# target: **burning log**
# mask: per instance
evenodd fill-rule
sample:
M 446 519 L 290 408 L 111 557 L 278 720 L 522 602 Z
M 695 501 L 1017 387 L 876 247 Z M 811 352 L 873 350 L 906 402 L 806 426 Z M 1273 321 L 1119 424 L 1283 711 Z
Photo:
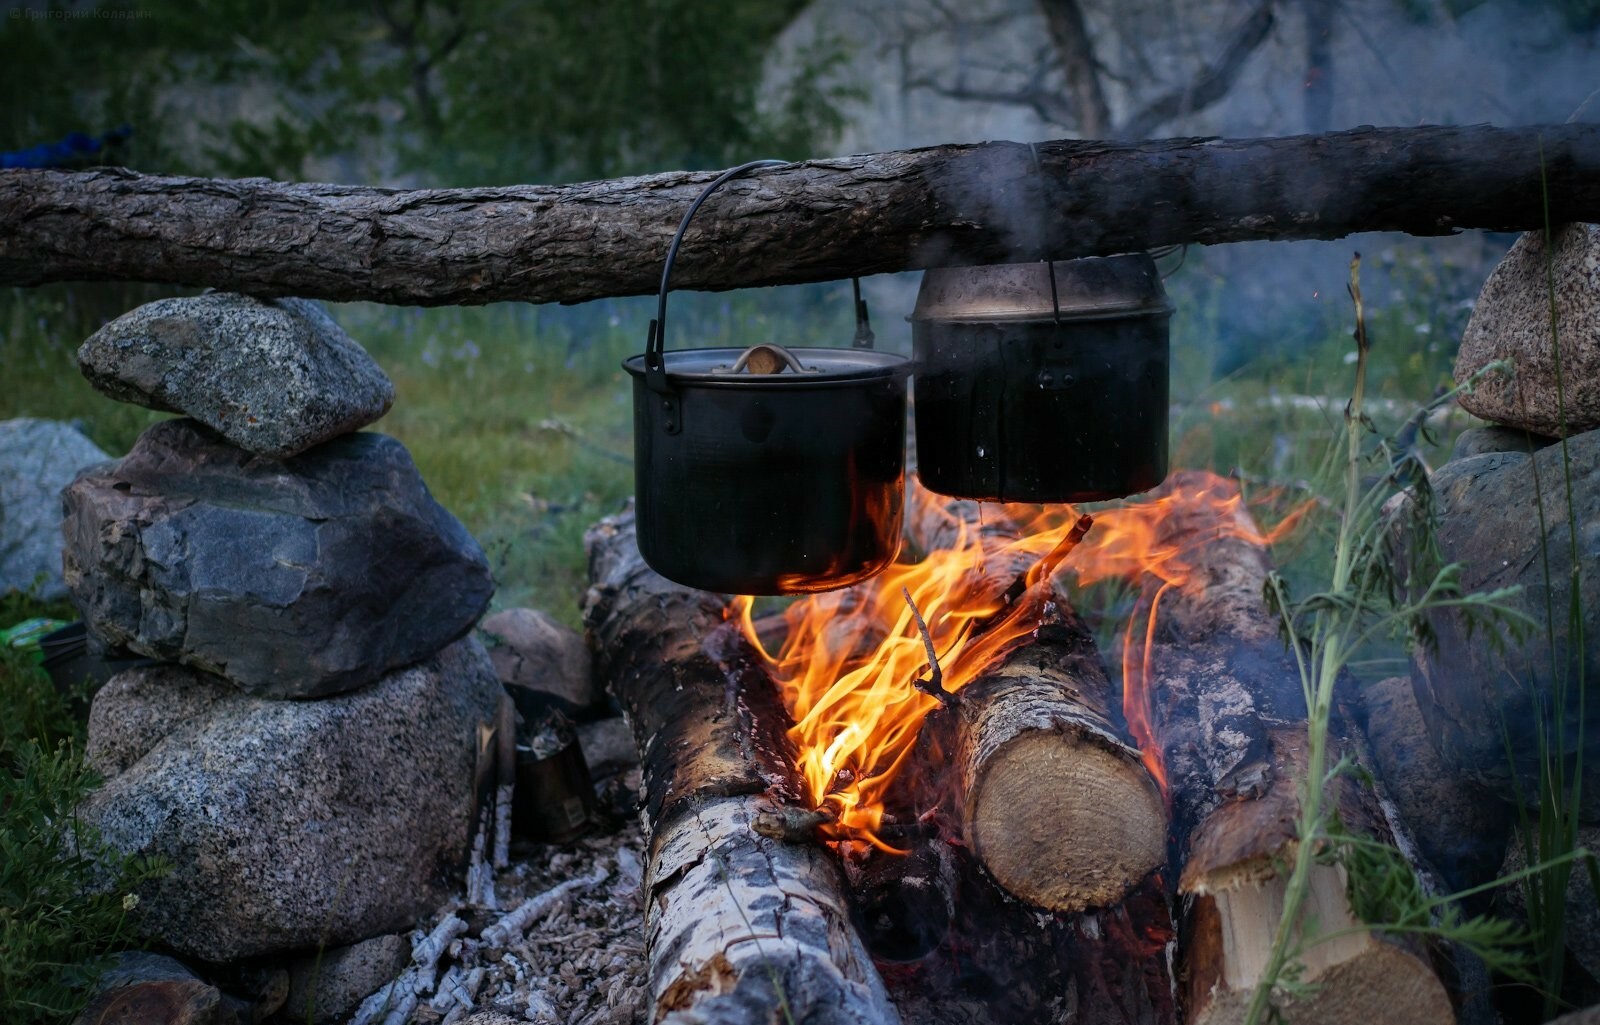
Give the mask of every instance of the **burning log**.
M 1210 474 L 1173 474 L 1156 500 L 1164 514 L 1153 523 L 1155 548 L 1171 553 L 1156 580 L 1146 584 L 1142 606 L 1160 616 L 1147 647 L 1129 640 L 1124 678 L 1140 682 L 1135 691 L 1151 731 L 1163 754 L 1179 836 L 1190 836 L 1178 889 L 1191 899 L 1181 933 L 1187 1020 L 1193 1025 L 1241 1021 L 1264 968 L 1287 885 L 1280 868 L 1293 856 L 1300 781 L 1305 771 L 1305 713 L 1297 670 L 1260 595 L 1270 566 L 1265 535 L 1255 526 L 1234 485 Z M 1341 867 L 1316 866 L 1301 928 L 1307 930 L 1303 980 L 1318 986 L 1287 1011 L 1293 1022 L 1453 1022 L 1451 1001 L 1426 952 L 1416 945 L 1363 930 L 1321 940 L 1355 924 Z M 1389 829 L 1371 791 L 1349 778 L 1336 782 L 1340 821 L 1351 831 L 1389 841 Z M 1184 491 L 1190 500 L 1163 502 Z
M 1600 221 L 1600 128 L 1571 124 L 1531 128 L 1457 127 L 1365 128 L 1322 135 L 1248 140 L 1176 139 L 1126 144 L 1084 140 L 958 145 L 805 162 L 760 172 L 732 185 L 701 214 L 675 274 L 679 288 L 713 289 L 819 281 L 931 267 L 1133 252 L 1168 244 L 1341 237 L 1354 232 L 1388 230 L 1443 236 L 1469 227 L 1519 231 L 1567 221 Z M 479 304 L 498 301 L 573 302 L 656 291 L 669 239 L 683 212 L 712 175 L 681 173 L 560 186 L 411 190 L 140 175 L 120 168 L 78 172 L 15 170 L 0 172 L 0 286 L 79 280 L 135 280 L 342 301 L 370 300 L 405 305 Z
M 1086 626 L 1067 606 L 1046 599 L 1047 587 L 1026 598 L 1016 584 L 1048 573 L 1039 556 L 1018 545 L 1015 529 L 999 513 L 984 519 L 976 502 L 914 500 L 907 531 L 924 551 L 950 547 L 964 534 L 983 546 L 982 587 L 1012 601 L 1038 604 L 1039 624 L 1032 637 L 963 687 L 951 707 L 931 717 L 925 729 L 949 731 L 948 749 L 957 775 L 959 819 L 964 842 L 1001 886 L 1019 899 L 1059 912 L 1112 905 L 1166 860 L 1166 813 L 1158 787 L 1111 718 L 1115 693 Z M 1063 541 L 1085 536 L 1079 528 Z M 1044 561 L 1067 553 L 1049 551 Z
M 1036 632 L 1038 637 L 964 687 L 954 707 L 954 763 L 959 774 L 961 820 L 964 839 L 998 884 L 1030 904 L 1061 912 L 1112 905 L 1165 861 L 1166 816 L 1161 796 L 1135 749 L 1111 726 L 1109 702 L 1113 694 L 1086 626 L 1063 605 Z
M 771 684 L 747 656 L 736 630 L 723 624 L 723 599 L 672 584 L 646 567 L 637 549 L 631 514 L 599 523 L 587 535 L 591 584 L 584 615 L 597 653 L 597 671 L 627 711 L 641 755 L 650 845 L 644 884 L 653 1021 L 690 1009 L 699 1023 L 793 1020 L 859 1025 L 893 1025 L 899 1021 L 868 954 L 850 923 L 840 872 L 829 851 L 818 843 L 792 843 L 762 835 L 753 827 L 764 814 L 783 810 L 768 792 L 795 793 L 792 750 L 785 741 L 786 717 Z M 731 686 L 728 664 L 739 659 L 747 686 Z

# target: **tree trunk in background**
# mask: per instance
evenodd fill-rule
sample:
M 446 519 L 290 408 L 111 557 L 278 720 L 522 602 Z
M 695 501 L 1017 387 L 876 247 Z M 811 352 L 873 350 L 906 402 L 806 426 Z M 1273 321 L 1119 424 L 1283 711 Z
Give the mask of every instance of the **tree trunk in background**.
M 1332 125 L 1334 18 L 1339 0 L 1302 0 L 1304 11 L 1304 27 L 1306 35 L 1306 68 L 1304 84 L 1304 114 L 1306 131 L 1313 133 L 1326 133 Z
M 1029 146 L 1006 142 L 951 146 L 815 161 L 761 170 L 725 186 L 696 218 L 674 272 L 679 288 L 711 289 L 799 283 L 938 266 L 1024 261 L 1137 251 L 1168 244 L 1341 237 L 1361 230 L 1446 235 L 1464 228 L 1522 230 L 1543 226 L 1546 187 L 1552 221 L 1600 221 L 1600 126 L 1574 124 L 1539 128 L 1443 127 L 1364 129 L 1318 136 L 1246 140 L 1182 139 L 1132 144 L 1061 140 Z M 418 305 L 478 304 L 498 301 L 571 302 L 656 291 L 667 246 L 683 213 L 711 175 L 681 172 L 572 185 L 402 191 L 359 187 L 146 176 L 117 168 L 82 172 L 0 171 L 0 286 L 71 280 L 137 280 L 281 296 Z
M 1064 74 L 1076 118 L 1075 127 L 1081 137 L 1091 139 L 1104 138 L 1111 134 L 1111 114 L 1100 78 L 1100 63 L 1095 53 L 1081 6 L 1076 0 L 1037 0 Z

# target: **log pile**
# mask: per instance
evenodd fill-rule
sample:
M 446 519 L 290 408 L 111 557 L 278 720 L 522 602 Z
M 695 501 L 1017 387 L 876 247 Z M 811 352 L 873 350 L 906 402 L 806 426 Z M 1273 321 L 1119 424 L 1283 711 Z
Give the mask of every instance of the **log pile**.
M 1145 579 L 1136 607 L 1160 609 L 1148 646 L 1127 648 L 1149 685 L 1148 720 L 1166 788 L 1157 787 L 1149 755 L 1135 746 L 1087 625 L 1069 607 L 1007 517 L 960 502 L 910 505 L 909 540 L 924 552 L 977 538 L 984 593 L 1008 603 L 978 626 L 981 633 L 1006 616 L 1025 616 L 1029 625 L 925 717 L 880 835 L 902 852 L 822 843 L 824 817 L 805 806 L 788 716 L 767 665 L 729 619 L 728 598 L 674 586 L 643 566 L 627 516 L 602 522 L 588 536 L 592 585 L 585 611 L 600 674 L 628 714 L 641 755 L 649 854 L 644 883 L 655 1021 L 806 1020 L 852 1022 L 1052 1021 L 1208 1025 L 1241 1021 L 1265 967 L 1284 899 L 1306 764 L 1306 715 L 1295 661 L 1260 595 L 1270 564 L 1264 540 L 1229 481 L 1178 473 L 1155 499 L 1186 489 L 1218 501 L 1178 506 L 1160 522 L 1156 545 L 1179 556 L 1185 578 Z M 1433 949 L 1359 927 L 1342 867 L 1331 862 L 1314 867 L 1299 931 L 1305 993 L 1274 1002 L 1297 1022 L 1454 1021 L 1454 1008 Z M 1351 775 L 1331 784 L 1341 824 L 1353 833 L 1391 842 L 1392 825 L 1371 786 Z

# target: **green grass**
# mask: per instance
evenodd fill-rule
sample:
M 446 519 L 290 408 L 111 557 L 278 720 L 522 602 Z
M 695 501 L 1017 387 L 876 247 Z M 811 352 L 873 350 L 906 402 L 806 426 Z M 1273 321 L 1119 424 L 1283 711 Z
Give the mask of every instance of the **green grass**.
M 497 577 L 496 608 L 532 604 L 575 626 L 586 580 L 581 535 L 597 518 L 616 510 L 633 491 L 631 381 L 619 365 L 642 349 L 654 298 L 643 297 L 569 308 L 507 304 L 478 308 L 415 309 L 356 304 L 331 306 L 335 318 L 366 347 L 394 381 L 397 399 L 389 414 L 371 428 L 393 435 L 408 446 L 430 491 L 480 539 Z M 92 389 L 76 369 L 75 350 L 84 337 L 119 311 L 171 292 L 132 286 L 59 286 L 0 293 L 0 419 L 27 415 L 76 421 L 89 437 L 114 456 L 124 454 L 144 428 L 167 415 L 109 400 Z M 739 345 L 769 339 L 803 345 L 847 345 L 850 334 L 848 283 L 757 292 L 673 297 L 670 345 L 675 348 Z
M 575 625 L 584 582 L 582 531 L 632 493 L 631 384 L 619 363 L 641 350 L 653 296 L 566 308 L 505 304 L 480 308 L 416 309 L 350 303 L 330 308 L 342 325 L 370 351 L 396 384 L 393 410 L 373 427 L 406 443 L 431 490 L 482 542 L 497 576 L 496 606 L 533 605 Z M 1237 365 L 1221 285 L 1197 251 L 1174 280 L 1172 466 L 1240 471 L 1254 494 L 1286 510 L 1310 488 L 1328 489 L 1331 479 L 1319 461 L 1328 439 L 1342 429 L 1342 402 L 1326 385 L 1346 377 L 1344 329 L 1313 308 L 1293 329 L 1294 342 Z M 0 292 L 0 417 L 35 416 L 74 421 L 113 456 L 125 452 L 144 428 L 166 415 L 105 399 L 76 370 L 74 354 L 82 339 L 116 313 L 175 290 L 126 285 L 80 285 Z M 844 345 L 849 337 L 848 283 L 672 297 L 671 347 L 738 346 L 761 340 L 810 345 Z M 1460 283 L 1418 268 L 1419 289 L 1374 314 L 1375 335 L 1402 340 L 1375 351 L 1370 371 L 1374 398 L 1393 400 L 1396 411 L 1427 397 L 1448 380 L 1453 344 L 1439 344 L 1439 311 L 1458 308 L 1461 295 L 1437 291 Z M 1312 534 L 1293 541 L 1288 557 L 1314 575 L 1332 540 Z M 899 311 L 877 309 L 879 338 L 904 337 Z M 1430 459 L 1443 460 L 1452 434 L 1469 421 L 1460 415 L 1435 445 L 1422 442 Z M 1283 395 L 1329 396 L 1325 408 L 1285 408 Z
M 129 945 L 133 893 L 142 882 L 166 870 L 162 863 L 120 856 L 105 846 L 76 813 L 83 798 L 99 781 L 83 759 L 83 726 L 70 714 L 72 694 L 61 694 L 27 652 L 0 645 L 0 784 L 0 990 L 0 1020 L 28 1025 L 59 1022 L 73 1017 L 86 1001 L 108 953 Z M 39 603 L 13 593 L 0 599 L 0 622 L 10 623 L 40 615 L 58 617 L 66 613 L 60 604 Z

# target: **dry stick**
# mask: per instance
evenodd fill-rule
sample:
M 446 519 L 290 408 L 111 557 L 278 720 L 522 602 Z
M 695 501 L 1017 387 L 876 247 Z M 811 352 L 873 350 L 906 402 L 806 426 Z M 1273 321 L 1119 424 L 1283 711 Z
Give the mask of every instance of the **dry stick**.
M 937 699 L 943 706 L 949 706 L 954 699 L 954 695 L 943 688 L 943 674 L 931 636 L 925 621 L 908 588 L 903 586 L 902 593 L 905 601 L 909 607 L 921 635 L 931 672 L 929 678 L 924 680 L 920 676 L 914 679 L 913 684 L 916 689 Z
M 653 1019 L 672 1021 L 676 1011 L 701 1025 L 792 1019 L 837 1025 L 886 1025 L 899 1021 L 869 956 L 852 927 L 841 873 L 831 852 L 816 844 L 785 843 L 755 832 L 755 819 L 798 797 L 792 748 L 784 735 L 789 723 L 774 686 L 735 627 L 724 621 L 725 598 L 677 586 L 647 568 L 638 552 L 631 514 L 602 521 L 587 533 L 591 586 L 585 601 L 585 619 L 597 657 L 597 673 L 625 709 L 640 750 L 649 845 L 643 886 Z
M 492 864 L 497 869 L 505 868 L 509 863 L 509 852 L 516 771 L 515 728 L 516 715 L 514 703 L 508 694 L 502 694 L 495 725 L 496 753 L 496 784 L 494 810 L 495 825 Z
M 964 841 L 1000 885 L 1019 899 L 1053 910 L 1068 911 L 1114 904 L 1165 860 L 1166 818 L 1161 795 L 1135 748 L 1113 724 L 1114 687 L 1106 677 L 1087 627 L 1062 602 L 1046 615 L 1044 602 L 1015 600 L 983 628 L 991 629 L 1006 616 L 1040 614 L 1040 628 L 959 691 L 959 700 L 934 714 L 925 728 L 940 736 L 956 781 L 954 800 Z M 1000 557 L 1005 544 L 1016 536 L 1005 523 L 983 524 L 976 503 L 953 501 L 939 509 L 916 507 L 907 521 L 913 542 L 927 552 L 951 543 L 961 533 L 975 533 L 991 554 L 985 568 L 1025 582 L 1035 563 L 1022 553 Z M 1059 561 L 1081 539 L 1089 524 L 1080 522 L 1051 554 Z
M 486 946 L 506 947 L 518 940 L 535 921 L 550 911 L 570 894 L 595 887 L 604 882 L 610 873 L 602 864 L 590 874 L 565 881 L 528 899 L 498 921 L 482 930 L 479 941 Z
M 1543 186 L 1548 183 L 1552 221 L 1600 221 L 1600 127 L 1575 124 L 1525 128 L 1461 127 L 1365 128 L 1321 135 L 1266 139 L 1176 139 L 1131 143 L 1065 140 L 1037 143 L 1037 165 L 1026 143 L 956 145 L 811 161 L 761 171 L 731 184 L 704 209 L 675 275 L 684 289 L 715 289 L 831 280 L 934 266 L 1012 262 L 1141 251 L 1168 244 L 1335 237 L 1376 229 L 1445 236 L 1469 227 L 1520 231 L 1544 226 Z M 657 291 L 665 250 L 682 213 L 713 174 L 679 172 L 574 185 L 415 190 L 148 176 L 120 169 L 84 171 L 13 170 L 0 172 L 0 286 L 75 280 L 138 280 L 342 301 L 369 300 L 406 305 L 479 304 L 498 301 L 571 302 Z
M 1307 750 L 1304 701 L 1294 655 L 1286 650 L 1261 594 L 1271 564 L 1259 530 L 1241 502 L 1223 523 L 1205 504 L 1186 505 L 1170 513 L 1158 527 L 1155 545 L 1179 553 L 1189 569 L 1189 583 L 1167 591 L 1148 659 L 1152 728 L 1164 755 L 1177 837 L 1187 838 L 1178 889 L 1192 898 L 1184 915 L 1180 978 L 1185 980 L 1185 1018 L 1192 1025 L 1243 1022 L 1256 981 L 1263 972 L 1286 882 L 1279 868 L 1292 854 Z M 1313 1025 L 1370 1021 L 1452 1022 L 1449 997 L 1421 948 L 1359 932 L 1342 939 L 1309 947 L 1304 961 L 1316 990 L 1286 1011 L 1291 1021 Z M 1316 867 L 1304 923 L 1316 922 L 1320 936 L 1353 924 L 1339 867 Z M 1347 777 L 1334 787 L 1341 820 L 1351 831 L 1387 839 L 1387 827 L 1372 792 Z M 1219 503 L 1238 499 L 1237 484 L 1208 474 L 1178 472 L 1156 493 L 1205 492 Z

